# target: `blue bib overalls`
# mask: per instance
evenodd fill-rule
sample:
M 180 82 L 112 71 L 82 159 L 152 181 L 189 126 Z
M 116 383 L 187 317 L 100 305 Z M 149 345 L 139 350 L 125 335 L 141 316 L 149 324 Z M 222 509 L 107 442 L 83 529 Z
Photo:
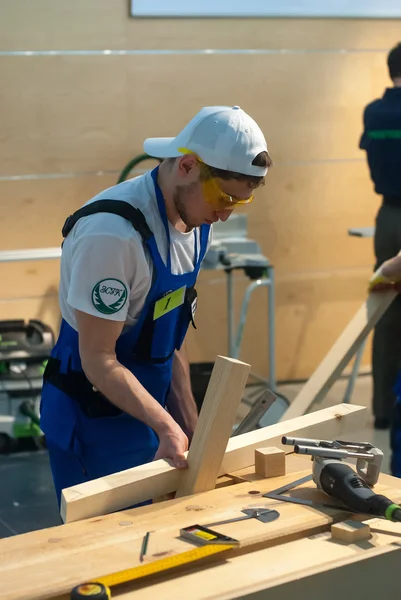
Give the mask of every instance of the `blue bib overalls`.
M 122 411 L 93 389 L 83 372 L 79 353 L 78 334 L 66 321 L 62 320 L 59 336 L 46 369 L 41 401 L 41 427 L 46 437 L 54 483 L 59 504 L 62 489 L 83 482 L 146 463 L 153 459 L 158 447 L 158 439 L 154 431 L 142 422 Z M 118 338 L 116 345 L 117 360 L 133 373 L 150 394 L 164 407 L 170 389 L 174 351 L 180 348 L 191 321 L 196 300 L 195 284 L 203 258 L 207 249 L 210 226 L 202 225 L 200 229 L 200 245 L 195 231 L 194 267 L 192 271 L 181 275 L 172 274 L 170 251 L 165 265 L 162 259 L 154 236 L 147 226 L 142 213 L 130 205 L 125 207 L 140 214 L 141 227 L 136 227 L 134 220 L 127 216 L 140 233 L 153 261 L 153 281 L 137 323 Z M 169 247 L 170 243 L 169 229 L 163 196 L 157 182 L 158 167 L 152 171 L 158 207 L 164 225 Z M 94 206 L 89 214 L 84 206 L 83 216 L 103 211 L 105 202 L 110 204 L 107 212 L 121 213 L 121 206 L 127 203 L 112 200 L 99 202 L 98 210 Z M 170 294 L 178 289 L 178 295 L 184 301 L 169 311 Z

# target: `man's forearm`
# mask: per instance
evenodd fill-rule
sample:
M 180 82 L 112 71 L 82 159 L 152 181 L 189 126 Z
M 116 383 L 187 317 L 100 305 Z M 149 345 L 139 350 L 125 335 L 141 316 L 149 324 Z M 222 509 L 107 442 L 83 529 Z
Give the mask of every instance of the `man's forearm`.
M 184 431 L 191 440 L 198 418 L 198 410 L 193 396 L 191 384 L 189 361 L 184 344 L 181 349 L 175 352 L 173 363 L 173 370 L 171 388 L 167 404 L 168 409 L 171 415 Z
M 109 401 L 125 412 L 145 423 L 155 431 L 159 436 L 175 426 L 174 419 L 141 384 L 136 377 L 117 360 L 115 356 L 104 353 L 83 361 L 83 367 L 86 375 L 96 389 L 100 391 Z

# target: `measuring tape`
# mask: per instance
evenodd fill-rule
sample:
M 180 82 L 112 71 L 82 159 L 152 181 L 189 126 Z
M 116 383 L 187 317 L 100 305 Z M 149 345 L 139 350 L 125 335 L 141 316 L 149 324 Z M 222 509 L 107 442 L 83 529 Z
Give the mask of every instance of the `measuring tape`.
M 193 562 L 212 555 L 230 550 L 235 546 L 232 544 L 217 544 L 215 545 L 207 545 L 184 552 L 170 557 L 166 557 L 152 562 L 97 578 L 96 581 L 86 583 L 76 586 L 71 593 L 70 600 L 81 600 L 87 598 L 91 600 L 109 600 L 111 597 L 110 587 L 124 583 L 130 582 Z

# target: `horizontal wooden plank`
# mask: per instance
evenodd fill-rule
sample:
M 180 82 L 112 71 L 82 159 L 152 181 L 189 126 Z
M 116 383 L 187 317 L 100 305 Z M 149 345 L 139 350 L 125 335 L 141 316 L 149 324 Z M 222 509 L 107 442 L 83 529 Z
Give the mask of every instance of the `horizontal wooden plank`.
M 143 152 L 143 141 L 146 137 L 176 135 L 201 107 L 213 103 L 239 105 L 252 115 L 264 131 L 273 159 L 279 163 L 364 158 L 358 147 L 362 124 L 362 110 L 374 95 L 381 95 L 388 81 L 384 58 L 380 51 L 367 54 L 319 54 L 241 55 L 91 56 L 3 57 L 0 64 L 2 87 L 0 91 L 0 109 L 9 115 L 1 127 L 2 144 L 0 150 L 1 168 L 0 175 L 108 170 L 121 170 L 130 159 Z M 293 96 L 294 81 L 297 81 L 297 102 Z M 299 77 L 299 73 L 308 73 L 308 77 Z M 353 85 L 358 72 L 358 86 Z M 339 93 L 333 94 L 333 85 Z
M 400 20 L 282 19 L 129 19 L 129 8 L 127 0 L 84 0 L 71 0 L 67 3 L 56 3 L 52 0 L 35 0 L 34 4 L 28 0 L 3 0 L 0 27 L 1 49 L 9 50 L 34 49 L 89 49 L 110 48 L 114 49 L 135 48 L 239 48 L 359 48 L 374 48 L 387 49 L 390 40 L 398 40 Z
M 318 437 L 322 439 L 336 438 L 350 432 L 363 428 L 366 423 L 367 413 L 366 407 L 347 404 L 340 404 L 328 408 L 319 410 L 292 420 L 275 424 L 255 431 L 233 437 L 229 441 L 221 472 L 230 473 L 245 466 L 254 464 L 254 450 L 260 447 L 271 446 L 282 447 L 281 440 L 283 435 L 290 435 L 289 428 L 296 436 L 305 437 Z M 283 447 L 287 453 L 292 451 L 290 447 Z
M 153 462 L 68 488 L 62 491 L 61 514 L 64 522 L 71 522 L 104 514 L 176 491 L 184 474 L 173 467 L 164 459 Z M 234 437 L 229 440 L 220 471 L 220 476 L 254 464 L 254 449 L 265 446 L 281 446 L 282 435 L 317 436 L 325 439 L 363 427 L 366 417 L 366 408 L 343 404 L 327 409 L 321 410 L 311 414 Z

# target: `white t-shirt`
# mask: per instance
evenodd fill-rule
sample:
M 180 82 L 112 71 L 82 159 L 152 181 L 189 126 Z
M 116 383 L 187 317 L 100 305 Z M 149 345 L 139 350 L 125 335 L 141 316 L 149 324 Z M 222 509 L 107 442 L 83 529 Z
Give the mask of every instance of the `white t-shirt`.
M 105 213 L 99 213 L 80 219 L 75 225 L 64 241 L 61 262 L 59 298 L 62 317 L 77 331 L 74 309 L 102 318 L 125 322 L 125 328 L 134 325 L 137 321 L 152 282 L 153 263 L 148 250 L 144 247 L 141 235 L 137 232 L 129 221 L 117 215 Z M 153 180 L 150 171 L 145 174 L 117 185 L 105 190 L 90 200 L 87 204 L 100 199 L 114 199 L 128 202 L 141 211 L 154 235 L 162 260 L 167 263 L 168 242 L 163 223 L 158 209 Z M 187 233 L 180 232 L 169 223 L 171 263 L 172 274 L 183 274 L 193 270 L 195 234 L 200 250 L 199 227 Z

